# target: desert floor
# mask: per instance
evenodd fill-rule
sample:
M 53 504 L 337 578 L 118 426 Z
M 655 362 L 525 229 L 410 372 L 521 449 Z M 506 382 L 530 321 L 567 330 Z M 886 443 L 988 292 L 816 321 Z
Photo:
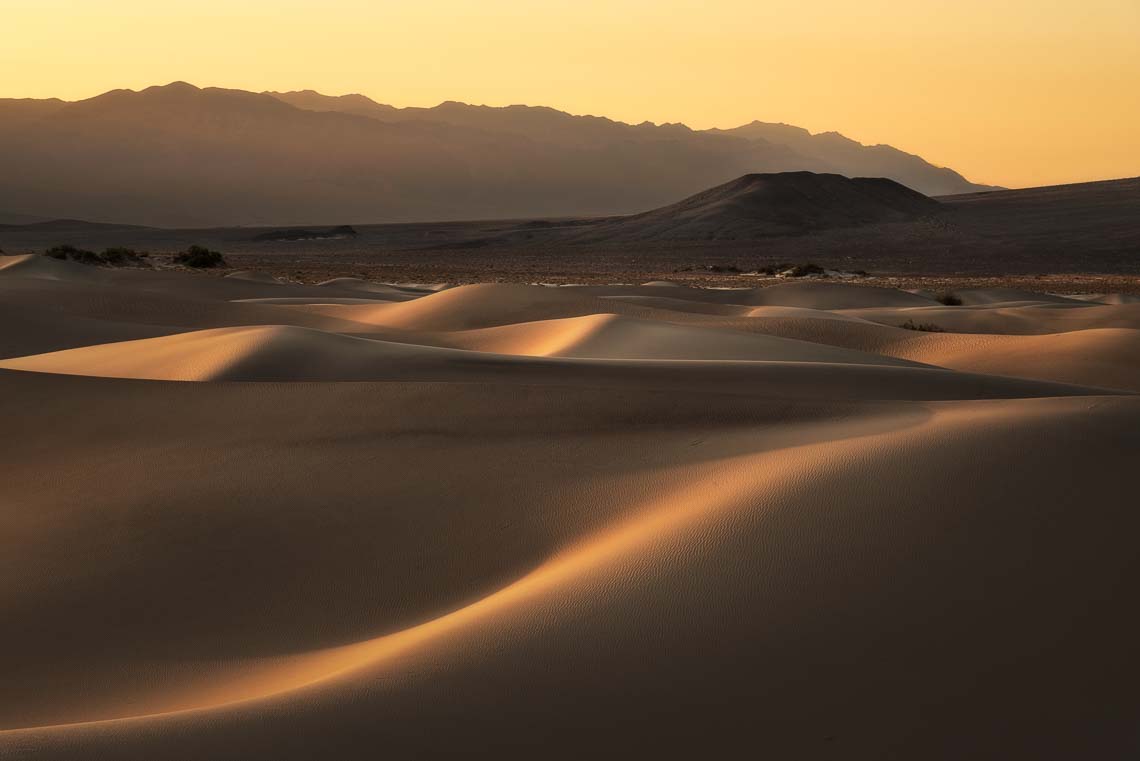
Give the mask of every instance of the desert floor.
M 1134 759 L 1140 751 L 1137 470 L 1140 449 L 1140 297 L 1102 294 L 1074 298 L 997 287 L 957 289 L 962 305 L 944 306 L 927 293 L 814 280 L 731 290 L 676 286 L 384 285 L 348 277 L 306 286 L 248 272 L 217 278 L 184 272 L 102 269 L 35 256 L 4 256 L 0 260 L 0 751 L 2 759 L 606 758 L 941 759 Z

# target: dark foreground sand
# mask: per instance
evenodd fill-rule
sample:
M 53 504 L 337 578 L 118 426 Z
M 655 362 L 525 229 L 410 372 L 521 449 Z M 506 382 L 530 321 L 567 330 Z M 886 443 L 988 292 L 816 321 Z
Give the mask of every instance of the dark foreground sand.
M 962 306 L 946 307 L 919 293 L 814 282 L 747 290 L 703 290 L 668 286 L 550 288 L 493 284 L 443 289 L 344 281 L 309 287 L 254 277 L 208 278 L 173 272 L 111 271 L 35 257 L 0 257 L 0 759 L 244 759 L 757 757 L 787 759 L 1136 758 L 1140 693 L 1136 477 L 1140 440 L 1140 305 L 1127 298 L 1074 299 L 989 289 L 961 291 Z M 903 330 L 907 320 L 947 332 Z

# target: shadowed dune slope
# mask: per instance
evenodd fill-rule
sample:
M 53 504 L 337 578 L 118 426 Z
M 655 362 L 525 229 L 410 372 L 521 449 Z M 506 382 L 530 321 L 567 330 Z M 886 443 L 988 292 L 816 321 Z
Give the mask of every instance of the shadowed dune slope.
M 0 277 L 0 299 L 8 307 L 15 309 L 32 309 L 76 320 L 90 319 L 142 325 L 198 329 L 244 325 L 287 324 L 336 331 L 349 331 L 360 328 L 357 324 L 322 315 L 291 311 L 278 307 L 231 301 L 216 296 L 178 293 L 125 286 L 112 283 L 85 283 Z M 227 282 L 220 278 L 210 278 L 218 282 Z
M 538 389 L 497 384 L 176 385 L 0 373 L 5 418 L 34 434 L 22 447 L 1 443 L 18 477 L 6 481 L 5 536 L 3 605 L 30 626 L 5 629 L 6 685 L 0 696 L 0 748 L 31 759 L 201 757 L 308 758 L 336 743 L 339 758 L 372 758 L 378 741 L 395 757 L 459 754 L 474 745 L 501 757 L 579 757 L 600 742 L 616 753 L 726 753 L 746 742 L 788 758 L 813 758 L 833 746 L 860 760 L 897 752 L 926 758 L 1120 756 L 1133 742 L 1136 617 L 1119 597 L 1140 579 L 1131 543 L 1137 516 L 1123 500 L 1140 422 L 1136 400 L 1098 397 L 953 403 L 803 404 L 686 392 Z M 59 476 L 46 487 L 34 477 L 39 449 L 52 449 Z M 42 422 L 80 408 L 95 410 L 66 432 Z M 115 450 L 79 455 L 93 433 Z M 174 409 L 182 437 L 164 439 Z M 180 605 L 154 605 L 157 588 Z M 1026 468 L 1034 479 L 1009 479 Z
M 77 281 L 98 281 L 104 279 L 105 271 L 97 268 L 32 254 L 8 256 L 0 254 L 0 277 L 8 278 L 12 277 L 48 280 Z
M 1134 294 L 1099 294 L 1094 296 L 1091 300 L 1105 304 L 1135 304 L 1140 303 L 1140 295 Z
M 782 284 L 754 290 L 755 298 L 748 303 L 757 306 L 783 306 L 825 310 L 868 308 L 892 308 L 914 306 L 929 306 L 932 302 L 927 298 L 896 289 L 870 286 L 855 286 L 819 281 L 807 281 Z
M 1073 304 L 1076 300 L 1053 294 L 1044 294 L 1008 288 L 984 288 L 982 289 L 962 289 L 954 292 L 963 305 L 970 306 L 1026 301 L 1030 302 L 1067 303 Z
M 45 353 L 85 346 L 160 336 L 180 332 L 177 328 L 86 318 L 76 318 L 49 310 L 21 305 L 13 305 L 0 300 L 0 359 Z

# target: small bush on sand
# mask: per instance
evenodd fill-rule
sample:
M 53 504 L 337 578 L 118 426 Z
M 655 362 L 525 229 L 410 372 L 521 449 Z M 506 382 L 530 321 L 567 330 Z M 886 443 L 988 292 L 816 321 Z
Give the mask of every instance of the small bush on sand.
M 908 319 L 905 323 L 900 324 L 899 327 L 910 330 L 926 332 L 935 332 L 937 333 L 946 332 L 944 328 L 932 323 L 915 323 L 912 319 Z
M 223 255 L 217 251 L 210 250 L 201 246 L 193 245 L 183 252 L 176 255 L 173 259 L 174 263 L 194 268 L 212 268 L 226 265 Z
M 803 277 L 811 275 L 824 275 L 826 270 L 822 267 L 813 263 L 807 263 L 794 266 L 790 270 L 786 272 L 787 276 L 794 277 Z
M 51 248 L 43 253 L 47 256 L 59 260 L 72 261 L 87 265 L 124 266 L 140 266 L 145 264 L 146 253 L 140 253 L 128 248 L 120 247 L 106 248 L 102 254 L 65 244 Z
M 80 263 L 96 265 L 102 263 L 102 259 L 94 252 L 66 244 L 53 247 L 45 252 L 45 255 L 55 259 L 76 261 Z
M 141 253 L 129 248 L 123 247 L 112 247 L 104 249 L 100 256 L 104 263 L 114 266 L 133 265 L 143 264 L 142 260 L 149 256 L 145 252 Z
M 826 270 L 822 267 L 813 263 L 799 264 L 793 264 L 789 262 L 779 262 L 758 267 L 755 273 L 768 276 L 778 276 L 798 278 L 813 275 L 826 276 Z
M 954 293 L 949 291 L 938 294 L 935 298 L 935 300 L 944 305 L 951 306 L 958 306 L 962 304 L 962 300 Z

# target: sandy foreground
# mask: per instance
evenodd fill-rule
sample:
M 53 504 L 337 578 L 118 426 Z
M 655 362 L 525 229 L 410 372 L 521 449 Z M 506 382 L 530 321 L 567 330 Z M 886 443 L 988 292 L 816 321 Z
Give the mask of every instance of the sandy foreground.
M 821 759 L 1135 758 L 1140 751 L 1137 470 L 1140 442 L 1140 300 L 1126 296 L 1072 298 L 1000 289 L 960 290 L 961 306 L 943 306 L 925 293 L 813 281 L 730 291 L 673 286 L 384 285 L 351 279 L 302 286 L 248 273 L 219 279 L 183 273 L 100 269 L 28 255 L 0 260 L 0 759 L 629 758 L 654 757 Z

